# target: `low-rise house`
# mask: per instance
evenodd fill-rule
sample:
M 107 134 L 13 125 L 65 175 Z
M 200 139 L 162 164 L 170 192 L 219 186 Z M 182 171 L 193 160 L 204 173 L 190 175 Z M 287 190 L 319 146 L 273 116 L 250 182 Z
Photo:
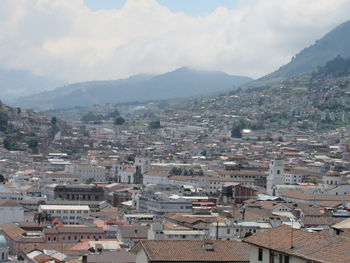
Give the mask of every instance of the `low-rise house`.
M 250 235 L 268 230 L 272 228 L 271 224 L 267 222 L 260 222 L 236 221 L 231 219 L 224 222 L 215 222 L 210 225 L 209 230 L 210 235 L 211 239 L 224 240 L 235 240 L 243 238 Z
M 206 234 L 204 230 L 195 230 L 188 228 L 184 227 L 180 227 L 166 228 L 163 223 L 158 222 L 154 222 L 156 223 L 151 224 L 150 228 L 148 231 L 148 240 L 158 240 L 162 239 L 169 240 L 202 240 Z
M 167 262 L 189 262 L 187 263 L 208 262 L 249 262 L 249 247 L 247 244 L 237 241 L 227 241 L 217 240 L 213 241 L 205 240 L 142 240 L 130 251 L 136 254 L 136 263 Z
M 312 232 L 302 229 L 294 229 L 285 225 L 260 233 L 258 233 L 245 239 L 243 242 L 251 245 L 250 254 L 250 263 L 268 263 L 272 262 L 295 263 L 308 263 L 312 262 L 323 263 L 341 263 L 350 262 L 350 240 L 343 237 L 334 236 L 328 232 Z
M 99 227 L 91 227 L 83 225 L 77 226 L 66 226 L 62 225 L 62 226 L 59 225 L 51 228 L 45 228 L 43 232 L 45 237 L 45 242 L 50 243 L 74 243 L 78 242 L 83 239 L 90 239 L 99 240 L 104 237 L 104 232 L 103 228 Z
M 138 241 L 147 239 L 148 229 L 146 226 L 136 225 L 130 225 L 128 226 L 118 226 L 117 234 L 117 238 L 130 248 L 134 246 Z

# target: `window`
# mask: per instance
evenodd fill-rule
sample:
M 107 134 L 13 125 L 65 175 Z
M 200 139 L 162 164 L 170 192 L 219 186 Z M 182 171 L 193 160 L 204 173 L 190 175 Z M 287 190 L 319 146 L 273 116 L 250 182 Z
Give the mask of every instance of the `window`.
M 289 263 L 289 258 L 291 257 L 287 256 L 284 256 L 284 263 Z
M 258 261 L 262 261 L 263 259 L 263 250 L 264 249 L 260 248 L 258 250 Z
M 227 229 L 227 234 L 230 234 L 230 229 Z

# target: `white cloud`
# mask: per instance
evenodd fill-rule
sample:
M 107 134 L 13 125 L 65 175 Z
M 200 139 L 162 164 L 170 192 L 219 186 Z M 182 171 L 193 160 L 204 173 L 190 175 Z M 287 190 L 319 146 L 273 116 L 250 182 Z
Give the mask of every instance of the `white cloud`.
M 83 0 L 1 0 L 0 5 L 0 67 L 28 70 L 36 74 L 52 76 L 70 82 L 98 79 L 114 79 L 140 73 L 156 73 L 165 72 L 183 66 L 188 66 L 201 69 L 220 70 L 230 73 L 258 77 L 270 72 L 287 62 L 296 52 L 312 43 L 338 24 L 350 18 L 350 0 L 244 0 L 234 11 L 220 7 L 207 16 L 193 17 L 180 13 L 173 13 L 153 0 L 128 0 L 123 9 L 92 11 L 85 6 Z

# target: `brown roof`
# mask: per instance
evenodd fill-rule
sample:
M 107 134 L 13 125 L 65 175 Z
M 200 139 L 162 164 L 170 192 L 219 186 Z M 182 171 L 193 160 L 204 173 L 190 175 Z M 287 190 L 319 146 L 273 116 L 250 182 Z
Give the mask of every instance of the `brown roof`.
M 122 238 L 139 239 L 145 239 L 147 238 L 148 228 L 145 226 L 138 225 L 122 226 L 122 225 L 118 227 L 118 230 Z
M 21 205 L 17 202 L 13 200 L 7 199 L 3 199 L 5 200 L 0 200 L 0 207 L 20 207 Z
M 136 261 L 136 257 L 133 253 L 123 250 L 119 250 L 121 251 L 103 251 L 102 253 L 89 255 L 87 257 L 87 262 L 90 263 L 131 263 Z
M 267 248 L 282 253 L 291 255 L 308 260 L 324 263 L 346 263 L 350 262 L 350 239 L 331 235 L 328 231 L 320 232 L 309 232 L 304 229 L 297 230 L 285 225 L 280 226 L 264 232 L 258 233 L 245 239 L 244 242 L 261 247 Z M 293 239 L 291 238 L 293 231 Z
M 59 226 L 57 227 L 44 229 L 44 233 L 47 234 L 66 233 L 98 233 L 96 234 L 104 233 L 104 232 L 103 228 L 99 227 L 88 227 L 70 226 Z
M 302 218 L 300 219 L 305 227 L 316 226 L 331 226 L 343 220 L 343 218 L 335 217 L 309 217 L 307 218 Z
M 309 202 L 316 201 L 342 201 L 342 200 L 346 201 L 350 201 L 350 195 L 341 196 L 337 195 L 317 195 L 309 194 L 293 191 L 287 191 L 281 194 L 282 197 L 291 198 L 302 200 L 311 201 Z
M 249 262 L 249 245 L 246 244 L 239 241 L 228 241 L 220 240 L 210 241 L 213 245 L 213 249 L 204 249 L 204 240 L 142 240 L 132 251 L 137 251 L 138 247 L 142 247 L 145 251 L 150 262 L 227 262 Z

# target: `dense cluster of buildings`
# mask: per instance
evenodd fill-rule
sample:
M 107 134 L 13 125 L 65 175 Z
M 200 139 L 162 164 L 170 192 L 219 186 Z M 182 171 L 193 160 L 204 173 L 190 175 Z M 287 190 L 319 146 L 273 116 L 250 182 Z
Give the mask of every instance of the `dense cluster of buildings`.
M 128 116 L 124 125 L 115 126 L 110 120 L 95 124 L 74 123 L 70 136 L 56 135 L 48 151 L 38 154 L 0 149 L 0 173 L 4 179 L 0 185 L 0 262 L 116 262 L 120 263 L 173 262 L 306 262 L 350 262 L 349 248 L 350 236 L 350 149 L 348 144 L 350 132 L 344 128 L 321 132 L 305 131 L 297 126 L 277 129 L 274 125 L 257 130 L 243 129 L 241 138 L 231 138 L 232 121 L 239 112 L 236 107 L 244 108 L 240 103 L 231 108 L 223 107 L 228 100 L 237 101 L 234 95 L 219 99 L 203 99 L 179 108 L 174 104 L 163 110 L 155 108 L 153 114 L 145 110 Z M 151 129 L 148 124 L 157 115 L 162 126 L 158 129 Z

